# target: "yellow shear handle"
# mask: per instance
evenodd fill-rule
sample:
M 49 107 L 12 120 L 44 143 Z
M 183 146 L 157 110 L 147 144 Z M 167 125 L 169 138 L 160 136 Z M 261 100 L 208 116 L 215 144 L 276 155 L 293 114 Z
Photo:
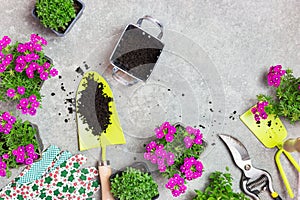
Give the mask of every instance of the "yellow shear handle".
M 298 164 L 291 155 L 290 153 L 281 148 L 280 147 L 275 156 L 275 160 L 280 173 L 282 177 L 284 183 L 287 189 L 288 193 L 291 198 L 294 198 L 294 195 L 292 190 L 285 173 L 282 167 L 280 160 L 280 156 L 283 152 L 289 160 L 300 173 L 300 166 Z

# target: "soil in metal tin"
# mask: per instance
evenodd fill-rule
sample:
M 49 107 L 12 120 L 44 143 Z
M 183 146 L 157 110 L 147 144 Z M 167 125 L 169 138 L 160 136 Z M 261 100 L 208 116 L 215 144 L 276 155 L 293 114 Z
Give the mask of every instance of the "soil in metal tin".
M 93 135 L 97 136 L 101 135 L 102 132 L 106 132 L 108 125 L 111 124 L 111 112 L 109 109 L 109 104 L 113 99 L 103 92 L 104 86 L 103 84 L 98 82 L 94 80 L 94 75 L 91 75 L 86 78 L 87 83 L 83 86 L 87 88 L 79 93 L 80 97 L 77 102 L 79 117 L 82 119 L 83 123 L 88 125 L 88 130 L 91 130 Z

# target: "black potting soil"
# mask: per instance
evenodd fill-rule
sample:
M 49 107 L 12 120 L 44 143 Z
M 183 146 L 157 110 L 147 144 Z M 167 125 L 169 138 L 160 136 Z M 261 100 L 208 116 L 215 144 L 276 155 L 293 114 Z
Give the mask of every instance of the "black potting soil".
M 81 92 L 78 101 L 78 110 L 79 116 L 83 121 L 84 124 L 87 124 L 89 129 L 92 130 L 92 134 L 96 136 L 97 135 L 101 135 L 102 132 L 106 132 L 108 126 L 111 122 L 110 117 L 112 113 L 109 109 L 109 102 L 113 101 L 113 99 L 103 92 L 104 86 L 101 82 L 100 85 L 96 80 L 95 82 L 93 75 L 86 78 L 87 82 L 84 86 L 87 88 Z

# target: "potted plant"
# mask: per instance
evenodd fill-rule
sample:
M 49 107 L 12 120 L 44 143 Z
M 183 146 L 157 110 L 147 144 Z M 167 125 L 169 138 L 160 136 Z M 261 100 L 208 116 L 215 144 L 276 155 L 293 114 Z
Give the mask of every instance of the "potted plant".
M 130 166 L 125 169 L 122 169 L 110 177 L 111 188 L 111 192 L 115 199 L 124 200 L 136 200 L 140 199 L 147 200 L 152 200 L 157 199 L 159 195 L 158 190 L 158 185 L 153 179 L 146 164 L 141 162 L 137 162 Z
M 7 112 L 0 111 L 0 172 L 0 176 L 5 177 L 3 176 L 10 177 L 11 173 L 9 168 L 15 168 L 23 164 L 27 165 L 31 164 L 40 157 L 43 146 L 39 137 L 38 127 L 34 125 L 27 121 L 23 121 L 19 119 Z
M 0 41 L 0 101 L 18 101 L 17 109 L 21 110 L 22 114 L 26 114 L 35 115 L 38 107 L 40 107 L 41 99 L 40 89 L 44 81 L 48 80 L 48 79 L 57 75 L 58 71 L 53 66 L 52 61 L 43 53 L 43 47 L 47 45 L 47 41 L 42 37 L 32 33 L 29 41 L 24 43 L 17 42 L 11 45 L 11 40 L 8 36 L 4 36 Z
M 267 119 L 268 114 L 275 114 L 278 118 L 279 116 L 286 117 L 292 124 L 300 120 L 300 77 L 296 78 L 293 74 L 293 71 L 290 69 L 284 70 L 280 64 L 275 66 L 271 66 L 267 75 L 267 84 L 275 89 L 275 95 L 267 95 L 261 94 L 257 96 L 258 101 L 257 105 L 253 107 L 251 111 L 253 113 L 255 121 L 259 121 L 262 119 Z
M 195 190 L 196 194 L 196 196 L 192 199 L 195 200 L 205 200 L 209 199 L 216 200 L 250 200 L 242 193 L 237 193 L 233 191 L 232 186 L 232 177 L 230 173 L 225 173 L 218 171 L 211 173 L 209 177 L 209 183 L 203 191 L 197 190 Z M 228 171 L 228 168 L 225 169 Z
M 39 19 L 43 26 L 50 29 L 57 35 L 61 37 L 66 35 L 71 29 L 75 23 L 81 16 L 86 5 L 80 0 L 55 0 L 57 1 L 49 0 L 37 0 L 34 8 L 32 13 L 35 18 Z
M 184 193 L 187 188 L 185 184 L 186 182 L 191 180 L 196 179 L 202 176 L 203 167 L 202 163 L 199 159 L 201 154 L 204 150 L 206 143 L 202 139 L 202 134 L 199 129 L 193 128 L 190 126 L 185 127 L 185 126 L 179 123 L 172 125 L 168 122 L 164 122 L 161 126 L 155 129 L 156 140 L 152 141 L 146 145 L 146 151 L 144 154 L 144 158 L 152 163 L 157 165 L 159 170 L 163 176 L 169 179 L 167 184 L 164 186 L 171 191 L 173 196 L 177 197 Z

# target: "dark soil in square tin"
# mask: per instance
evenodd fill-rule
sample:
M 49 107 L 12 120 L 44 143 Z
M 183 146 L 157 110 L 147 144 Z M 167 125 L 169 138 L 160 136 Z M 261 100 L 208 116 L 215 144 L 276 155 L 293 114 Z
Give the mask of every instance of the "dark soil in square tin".
M 83 123 L 88 125 L 88 129 L 92 130 L 92 134 L 96 136 L 101 135 L 102 131 L 105 133 L 108 126 L 111 122 L 111 116 L 112 112 L 110 110 L 109 103 L 113 101 L 113 99 L 103 92 L 104 87 L 103 83 L 99 83 L 95 81 L 93 75 L 86 78 L 87 82 L 84 86 L 87 88 L 81 92 L 81 96 L 78 100 L 78 110 L 79 116 L 83 121 Z

